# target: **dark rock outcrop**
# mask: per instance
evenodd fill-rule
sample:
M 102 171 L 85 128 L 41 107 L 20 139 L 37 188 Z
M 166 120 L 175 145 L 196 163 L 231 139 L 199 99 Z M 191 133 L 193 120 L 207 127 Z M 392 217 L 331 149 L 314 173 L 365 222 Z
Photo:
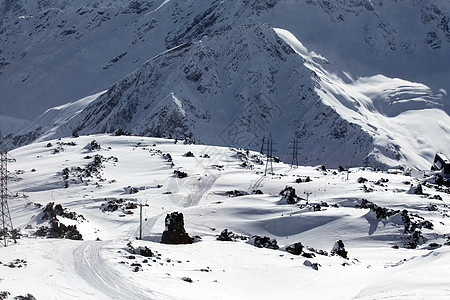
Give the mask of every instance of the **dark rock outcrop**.
M 332 255 L 337 255 L 347 259 L 348 258 L 347 253 L 348 255 L 348 251 L 345 250 L 345 248 L 344 244 L 342 240 L 338 240 L 334 245 L 330 253 Z
M 182 213 L 174 212 L 167 215 L 165 219 L 165 223 L 166 227 L 163 233 L 161 243 L 170 244 L 189 244 L 194 243 L 192 239 L 185 230 L 184 225 L 184 217 Z

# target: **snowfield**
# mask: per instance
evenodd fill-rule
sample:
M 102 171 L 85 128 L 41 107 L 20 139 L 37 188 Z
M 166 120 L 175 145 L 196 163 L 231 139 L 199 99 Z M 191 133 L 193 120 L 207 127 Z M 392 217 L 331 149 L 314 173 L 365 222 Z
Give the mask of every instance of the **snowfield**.
M 368 168 L 353 168 L 349 170 L 331 170 L 321 166 L 293 166 L 273 161 L 273 174 L 270 165 L 265 176 L 267 157 L 259 153 L 239 149 L 193 144 L 189 142 L 133 136 L 93 135 L 39 142 L 13 150 L 8 154 L 17 161 L 7 166 L 14 175 L 7 188 L 17 196 L 8 201 L 15 228 L 19 228 L 22 236 L 16 243 L 0 248 L 0 295 L 7 299 L 29 294 L 38 299 L 267 299 L 280 298 L 351 299 L 448 299 L 450 295 L 450 199 L 448 186 L 434 184 L 434 178 L 421 174 L 416 177 L 394 170 L 383 172 Z M 173 212 L 183 212 L 185 230 L 196 242 L 186 245 L 160 244 L 166 215 Z M 67 226 L 75 225 L 83 240 L 47 238 L 43 227 L 50 226 L 51 219 Z M 139 241 L 139 208 L 138 204 L 144 204 L 143 209 L 143 239 Z M 347 255 L 332 255 L 338 240 L 342 240 Z M 218 237 L 224 229 L 234 233 L 231 241 L 218 241 Z M 273 239 L 259 247 L 254 246 L 257 236 Z M 292 254 L 292 245 L 299 242 L 304 246 L 298 255 Z M 140 255 L 135 249 L 150 249 L 151 255 Z M 52 211 L 57 213 L 53 219 L 49 217 Z

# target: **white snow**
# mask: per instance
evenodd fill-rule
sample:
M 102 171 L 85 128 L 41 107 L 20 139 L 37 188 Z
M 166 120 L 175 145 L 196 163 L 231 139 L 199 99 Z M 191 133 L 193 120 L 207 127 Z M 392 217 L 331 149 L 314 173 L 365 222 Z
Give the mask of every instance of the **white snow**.
M 328 70 L 325 58 L 313 52 L 309 52 L 293 34 L 283 29 L 275 28 L 276 33 L 282 38 L 300 55 L 305 59 L 305 65 L 317 74 L 319 86 L 315 88 L 325 103 L 337 111 L 344 119 L 359 125 L 374 137 L 376 148 L 372 153 L 378 161 L 390 166 L 400 165 L 407 165 L 414 168 L 426 169 L 438 149 L 443 148 L 450 149 L 450 137 L 449 132 L 450 116 L 441 109 L 443 101 L 443 93 L 435 94 L 424 84 L 411 82 L 396 78 L 389 78 L 380 74 L 370 77 L 362 77 L 355 80 L 346 74 L 345 80 L 335 73 Z M 398 149 L 391 148 L 394 141 Z
M 99 135 L 39 142 L 11 151 L 9 155 L 17 160 L 8 167 L 22 179 L 9 182 L 8 188 L 19 196 L 9 200 L 14 227 L 29 235 L 6 247 L 0 248 L 0 291 L 8 291 L 12 297 L 29 293 L 39 299 L 257 299 L 290 298 L 343 299 L 444 299 L 450 296 L 448 285 L 450 250 L 448 244 L 450 199 L 448 193 L 423 185 L 425 196 L 407 193 L 411 184 L 417 185 L 422 179 L 403 175 L 353 168 L 349 174 L 332 170 L 322 171 L 314 167 L 294 167 L 274 162 L 274 175 L 263 176 L 265 158 L 257 153 L 234 149 L 193 144 L 153 138 Z M 44 205 L 51 201 L 84 216 L 87 221 L 81 222 L 59 217 L 64 224 L 76 224 L 83 236 L 83 241 L 35 238 L 31 234 L 35 228 L 45 224 L 40 220 L 41 210 L 36 204 Z M 337 240 L 344 241 L 349 259 L 316 254 L 311 258 L 293 255 L 285 251 L 257 248 L 245 241 L 225 242 L 217 241 L 216 236 L 225 228 L 241 235 L 256 235 L 274 237 L 281 248 L 299 242 L 308 247 L 330 251 Z M 407 249 L 402 246 L 407 241 L 400 213 L 386 219 L 377 219 L 373 211 L 355 208 L 363 197 L 379 206 L 395 210 L 406 210 L 434 223 L 434 229 L 420 229 L 428 240 L 416 249 Z M 192 236 L 199 235 L 203 240 L 190 245 L 167 245 L 159 243 L 164 227 L 165 214 L 175 211 L 184 213 L 186 231 Z M 147 203 L 144 207 L 144 240 L 135 240 L 139 233 L 139 209 L 103 212 L 102 205 L 108 200 L 119 198 Z M 96 154 L 117 159 L 104 161 L 99 176 L 80 178 L 70 174 L 67 189 L 64 185 L 62 171 L 66 167 L 75 175 L 73 167 L 85 167 Z M 294 187 L 304 206 L 281 204 L 279 192 L 286 186 Z M 129 241 L 134 247 L 147 246 L 157 255 L 147 258 L 127 251 Z M 236 190 L 250 193 L 239 197 L 227 197 L 225 191 Z M 92 151 L 84 147 L 95 139 L 102 149 Z M 357 179 L 361 177 L 367 178 L 365 185 L 374 191 L 366 193 Z M 174 177 L 173 170 L 185 171 L 189 176 L 182 179 Z M 7 267 L 17 259 L 24 260 L 20 268 Z M 317 212 L 311 208 L 322 202 L 329 203 Z M 320 264 L 318 271 L 308 266 L 307 261 Z M 162 156 L 167 153 L 172 156 L 174 167 Z M 126 194 L 129 186 L 139 189 L 138 193 Z M 305 180 L 309 175 L 311 182 L 294 183 L 297 178 Z M 428 246 L 431 242 L 444 245 L 435 249 Z M 253 168 L 242 168 L 242 161 L 246 161 Z M 386 180 L 382 185 L 374 184 L 382 178 Z M 306 192 L 310 193 L 308 207 L 306 203 Z M 189 150 L 195 157 L 184 157 Z M 438 210 L 426 209 L 433 204 Z M 252 194 L 257 189 L 265 194 Z M 134 264 L 141 264 L 136 273 Z M 438 194 L 442 200 L 430 197 Z

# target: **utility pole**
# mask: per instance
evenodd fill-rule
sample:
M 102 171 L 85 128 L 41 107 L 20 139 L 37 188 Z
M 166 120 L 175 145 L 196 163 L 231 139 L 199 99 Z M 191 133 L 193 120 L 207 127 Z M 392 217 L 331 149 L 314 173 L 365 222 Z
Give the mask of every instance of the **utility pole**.
M 9 240 L 16 242 L 12 221 L 7 201 L 8 195 L 7 182 L 8 178 L 7 173 L 8 173 L 7 168 L 7 163 L 16 161 L 12 159 L 8 159 L 7 152 L 0 152 L 0 185 L 1 207 L 1 222 L 2 220 L 1 234 L 3 237 L 2 243 L 5 248 L 8 244 Z
M 150 206 L 148 204 L 144 204 L 140 201 L 138 201 L 138 205 L 140 206 L 140 224 L 139 239 L 142 240 L 142 220 L 143 206 L 148 206 L 146 207 Z
M 313 194 L 312 193 L 311 191 L 304 191 L 304 195 L 305 193 L 307 197 L 306 202 L 308 205 L 309 201 L 309 195 Z

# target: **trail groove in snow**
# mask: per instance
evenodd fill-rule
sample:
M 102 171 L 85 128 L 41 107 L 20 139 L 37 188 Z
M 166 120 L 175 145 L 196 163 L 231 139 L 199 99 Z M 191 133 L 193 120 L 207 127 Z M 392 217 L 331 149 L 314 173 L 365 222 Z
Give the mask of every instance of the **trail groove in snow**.
M 74 257 L 75 271 L 89 284 L 105 296 L 97 299 L 157 299 L 148 291 L 142 293 L 143 289 L 137 287 L 131 282 L 122 277 L 120 274 L 110 267 L 106 261 L 100 256 L 100 252 L 104 245 L 104 242 L 96 242 L 92 241 L 84 243 L 74 251 Z
M 199 183 L 199 184 L 195 186 L 196 190 L 188 195 L 185 200 L 183 207 L 197 206 L 202 199 L 209 190 L 210 190 L 214 183 L 219 177 L 219 175 L 209 175 L 211 176 L 207 176 L 200 178 Z

